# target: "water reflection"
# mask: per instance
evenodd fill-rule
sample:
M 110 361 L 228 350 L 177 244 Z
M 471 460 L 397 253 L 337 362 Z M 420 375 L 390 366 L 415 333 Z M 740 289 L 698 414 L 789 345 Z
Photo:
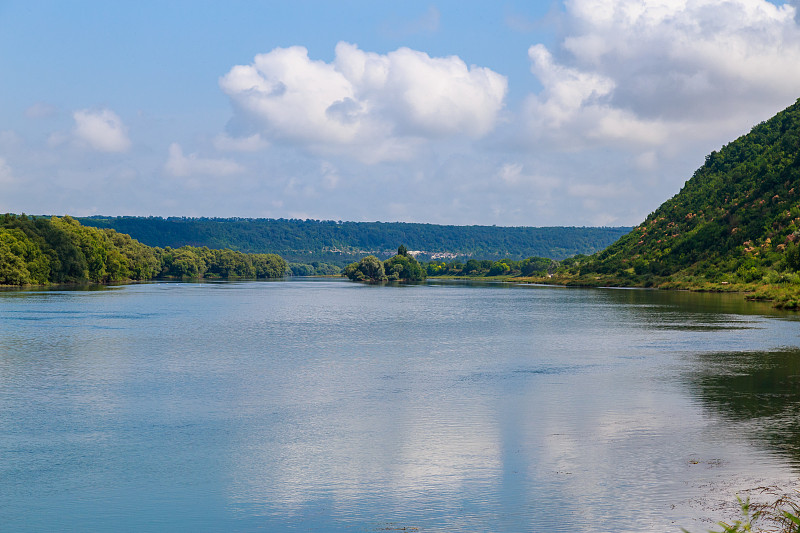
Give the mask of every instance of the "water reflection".
M 690 526 L 693 502 L 723 485 L 726 500 L 756 479 L 780 479 L 789 469 L 773 447 L 796 445 L 797 349 L 775 350 L 776 346 L 798 346 L 797 322 L 733 296 L 643 291 L 567 289 L 490 284 L 444 283 L 377 287 L 330 280 L 295 280 L 287 282 L 139 285 L 115 291 L 0 292 L 0 456 L 12 459 L 0 462 L 0 522 L 15 528 L 84 530 L 92 523 L 99 530 L 288 530 L 367 531 L 416 526 L 428 531 L 664 531 Z
M 797 316 L 797 313 L 791 313 L 773 308 L 769 302 L 755 302 L 747 301 L 742 294 L 732 293 L 701 293 L 686 291 L 669 291 L 650 289 L 600 289 L 606 299 L 614 303 L 639 307 L 652 307 L 664 310 L 677 310 L 694 315 L 715 315 L 774 316 L 778 317 Z
M 715 353 L 698 355 L 700 371 L 690 375 L 689 381 L 695 393 L 709 409 L 721 416 L 737 429 L 759 442 L 765 442 L 789 457 L 796 465 L 800 465 L 800 351 L 796 348 L 788 348 L 773 351 L 755 352 Z

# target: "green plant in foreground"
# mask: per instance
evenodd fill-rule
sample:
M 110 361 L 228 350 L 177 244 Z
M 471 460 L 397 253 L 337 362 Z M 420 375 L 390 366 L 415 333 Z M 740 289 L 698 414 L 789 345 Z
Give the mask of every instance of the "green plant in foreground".
M 732 524 L 728 524 L 724 522 L 717 523 L 724 528 L 718 533 L 733 533 L 753 531 L 753 523 L 762 515 L 761 511 L 755 511 L 751 513 L 751 509 L 749 497 L 743 501 L 737 494 L 737 499 L 741 509 L 744 521 L 737 520 Z
M 743 520 L 737 520 L 730 524 L 723 522 L 717 522 L 723 528 L 719 531 L 709 531 L 709 533 L 736 533 L 753 532 L 800 533 L 800 505 L 787 498 L 782 498 L 770 505 L 761 506 L 755 511 L 748 498 L 743 500 L 737 495 L 738 502 L 742 512 Z M 754 525 L 761 517 L 771 523 L 772 527 L 768 529 L 754 529 Z M 691 533 L 685 529 L 681 528 L 684 533 Z M 791 512 L 786 510 L 786 507 L 790 508 Z

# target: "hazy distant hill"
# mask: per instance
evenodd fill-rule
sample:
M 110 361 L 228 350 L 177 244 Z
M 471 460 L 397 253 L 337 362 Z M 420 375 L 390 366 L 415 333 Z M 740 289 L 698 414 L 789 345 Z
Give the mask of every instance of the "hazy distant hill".
M 115 229 L 151 246 L 176 247 L 186 245 L 233 249 L 244 252 L 276 253 L 290 261 L 306 262 L 317 261 L 335 262 L 341 265 L 370 254 L 387 257 L 394 254 L 400 244 L 404 244 L 412 251 L 422 251 L 421 259 L 464 257 L 487 259 L 513 258 L 518 259 L 537 256 L 560 259 L 577 254 L 590 254 L 604 248 L 629 231 L 630 227 L 543 227 L 456 226 L 412 223 L 347 222 L 283 219 L 117 217 L 88 217 L 79 220 L 86 225 Z
M 612 275 L 629 284 L 658 284 L 667 281 L 689 280 L 728 283 L 798 284 L 800 228 L 800 99 L 795 104 L 755 127 L 750 132 L 707 156 L 704 165 L 698 169 L 678 194 L 663 204 L 642 223 L 607 249 L 579 265 L 580 275 Z

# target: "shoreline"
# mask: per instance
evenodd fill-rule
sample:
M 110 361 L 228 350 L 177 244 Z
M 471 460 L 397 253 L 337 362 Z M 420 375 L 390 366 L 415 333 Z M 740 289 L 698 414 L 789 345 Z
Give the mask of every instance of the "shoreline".
M 581 278 L 567 278 L 554 276 L 546 278 L 534 277 L 506 278 L 508 282 L 536 284 L 567 287 L 602 288 L 628 288 L 673 291 L 685 291 L 703 293 L 717 293 L 740 294 L 744 300 L 766 302 L 772 303 L 773 308 L 792 311 L 800 309 L 800 286 L 790 286 L 750 283 L 746 284 L 723 282 L 698 282 L 665 280 L 659 284 L 646 285 L 633 283 L 625 283 L 618 279 L 609 277 L 595 276 L 591 279 Z
M 770 302 L 775 309 L 793 311 L 800 310 L 800 286 L 791 286 L 753 283 L 745 284 L 722 282 L 699 282 L 666 280 L 658 284 L 648 285 L 623 282 L 617 278 L 598 276 L 594 276 L 590 279 L 586 278 L 551 276 L 553 277 L 467 276 L 429 276 L 426 280 L 442 280 L 529 284 L 557 287 L 596 288 L 623 288 L 647 290 L 682 291 L 705 293 L 716 293 L 739 294 L 744 300 L 758 302 Z M 323 276 L 285 276 L 280 278 L 218 277 L 181 278 L 171 277 L 163 277 L 146 280 L 119 280 L 104 282 L 84 282 L 12 285 L 0 284 L 0 290 L 19 289 L 37 289 L 68 288 L 100 286 L 104 287 L 155 282 L 199 282 L 279 280 L 293 278 L 337 278 L 343 276 L 333 275 Z

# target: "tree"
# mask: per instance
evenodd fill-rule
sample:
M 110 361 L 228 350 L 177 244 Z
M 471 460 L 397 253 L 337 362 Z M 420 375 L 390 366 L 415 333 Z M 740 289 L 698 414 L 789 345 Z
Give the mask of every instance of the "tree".
M 23 252 L 22 247 L 17 235 L 8 230 L 0 230 L 0 285 L 25 285 L 31 283 L 31 279 L 30 273 L 22 256 Z
M 384 268 L 389 280 L 400 280 L 417 281 L 424 280 L 427 274 L 426 271 L 413 256 L 398 254 L 384 262 Z
M 463 268 L 463 273 L 466 275 L 476 275 L 480 272 L 481 268 L 481 261 L 474 259 L 469 259 L 466 263 Z
M 511 269 L 510 269 L 509 265 L 503 262 L 494 262 L 488 272 L 488 276 L 494 276 L 505 275 L 509 273 Z
M 386 281 L 387 277 L 384 269 L 384 265 L 376 256 L 370 255 L 361 259 L 358 263 L 354 263 L 347 266 L 342 274 L 355 281 Z

